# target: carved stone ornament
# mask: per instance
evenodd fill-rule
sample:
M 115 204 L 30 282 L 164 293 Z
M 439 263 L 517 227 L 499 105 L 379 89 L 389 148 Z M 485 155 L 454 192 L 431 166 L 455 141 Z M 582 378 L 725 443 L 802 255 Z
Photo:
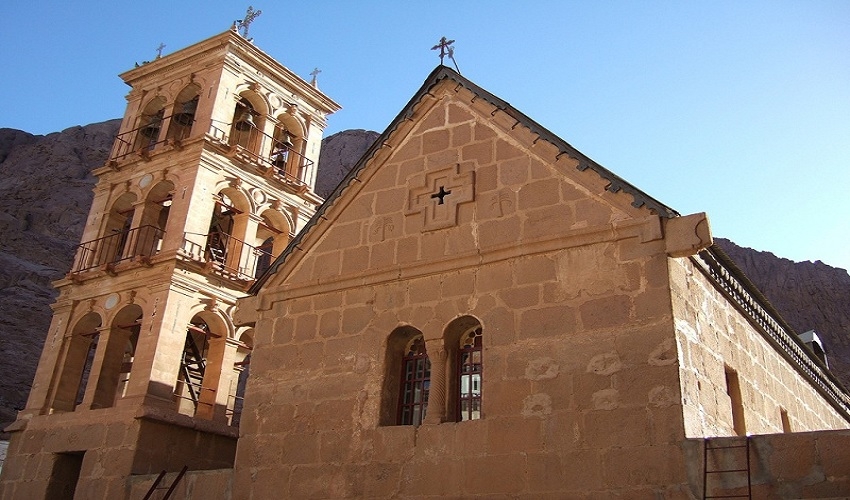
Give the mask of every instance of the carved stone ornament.
M 407 208 L 405 215 L 409 216 L 421 213 L 424 218 L 423 231 L 427 231 L 451 227 L 457 225 L 458 205 L 474 201 L 474 171 L 460 173 L 460 163 L 450 167 L 428 172 L 423 172 L 415 174 L 408 179 L 409 190 Z

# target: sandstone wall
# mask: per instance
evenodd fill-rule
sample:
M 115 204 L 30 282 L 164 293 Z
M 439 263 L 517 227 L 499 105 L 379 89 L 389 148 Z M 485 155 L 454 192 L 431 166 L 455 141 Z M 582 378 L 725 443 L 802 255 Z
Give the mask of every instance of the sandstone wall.
M 791 499 L 808 498 L 846 498 L 850 487 L 850 462 L 847 458 L 847 451 L 850 446 L 850 431 L 821 431 L 789 434 L 775 434 L 750 436 L 749 457 L 746 448 L 736 448 L 732 446 L 746 446 L 745 438 L 729 437 L 711 439 L 706 442 L 710 448 L 706 462 L 704 454 L 705 440 L 689 440 L 684 444 L 690 458 L 689 473 L 693 489 L 703 491 L 704 470 L 714 471 L 736 469 L 746 472 L 709 473 L 705 492 L 715 497 L 752 494 L 752 498 Z M 747 487 L 748 479 L 751 486 Z
M 683 397 L 687 437 L 734 435 L 732 416 L 732 403 L 726 387 L 726 366 L 738 373 L 747 432 L 755 434 L 782 432 L 781 410 L 786 410 L 791 429 L 796 432 L 826 429 L 847 428 L 849 424 L 780 354 L 765 338 L 713 285 L 690 259 L 671 259 L 670 274 Z
M 476 114 L 492 115 L 488 103 L 471 110 L 470 95 L 461 93 L 462 105 L 452 98 L 459 91 L 453 86 L 418 117 L 418 125 L 375 168 L 360 173 L 321 229 L 318 225 L 301 243 L 306 253 L 295 253 L 252 303 L 261 303 L 233 484 L 234 495 L 267 497 L 273 493 L 294 498 L 393 497 L 508 495 L 519 498 L 564 497 L 584 495 L 687 496 L 681 442 L 684 437 L 666 258 L 658 217 L 632 206 L 629 197 L 603 194 L 606 183 L 594 172 L 541 162 L 503 129 Z M 459 318 L 472 318 L 483 326 L 484 366 L 482 419 L 469 421 L 397 426 L 388 381 L 398 376 L 401 366 L 393 363 L 389 337 L 400 325 L 422 331 L 430 354 L 438 357 L 443 333 Z M 426 230 L 438 213 L 404 212 L 414 176 L 444 171 L 447 165 L 458 165 L 458 191 L 474 172 L 475 194 L 467 203 L 459 203 L 456 223 Z
M 182 425 L 173 425 L 174 418 L 165 423 L 152 417 L 139 418 L 134 408 L 110 409 L 90 412 L 82 418 L 76 413 L 56 414 L 31 420 L 25 432 L 14 432 L 9 447 L 9 455 L 15 457 L 4 464 L 0 486 L 0 498 L 63 498 L 45 494 L 45 489 L 50 487 L 48 479 L 57 475 L 56 462 L 70 455 L 78 457 L 80 461 L 77 494 L 85 498 L 126 498 L 129 477 L 138 474 L 155 474 L 161 470 L 176 471 L 186 464 L 193 470 L 218 469 L 232 464 L 236 446 L 236 436 L 220 434 L 216 435 L 194 429 L 190 418 L 183 418 Z

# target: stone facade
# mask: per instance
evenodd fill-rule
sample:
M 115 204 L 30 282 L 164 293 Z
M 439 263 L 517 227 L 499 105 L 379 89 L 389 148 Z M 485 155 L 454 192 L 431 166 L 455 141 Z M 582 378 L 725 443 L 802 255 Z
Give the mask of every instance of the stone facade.
M 266 129 L 274 147 L 285 141 L 281 131 L 307 133 L 334 106 L 308 87 L 298 86 L 305 100 L 284 105 L 276 86 L 286 86 L 289 73 L 231 32 L 185 51 L 200 62 L 226 44 L 252 64 L 275 68 L 281 81 L 251 81 L 253 72 L 225 57 L 218 98 L 196 103 L 205 136 L 170 142 L 168 152 L 142 151 L 134 159 L 105 166 L 92 211 L 90 237 L 103 236 L 105 214 L 128 194 L 158 204 L 145 190 L 169 181 L 172 204 L 160 253 L 127 263 L 108 263 L 59 284 L 62 291 L 29 405 L 16 424 L 0 492 L 9 497 L 45 498 L 66 485 L 77 468 L 76 498 L 143 497 L 163 469 L 179 498 L 504 498 L 701 497 L 706 464 L 735 461 L 716 450 L 706 461 L 700 438 L 738 434 L 849 428 L 850 398 L 714 246 L 705 214 L 682 216 L 600 166 L 509 105 L 448 68 L 439 66 L 326 202 L 313 212 L 309 175 L 260 152 L 263 138 L 245 133 Z M 78 405 L 61 374 L 76 339 L 107 323 L 114 327 L 97 332 L 124 335 L 137 317 L 142 331 L 125 392 L 113 402 L 116 367 L 109 340 L 97 343 L 89 386 Z M 255 246 L 278 216 L 263 219 L 266 210 L 289 211 L 294 239 L 271 237 L 275 260 L 259 278 L 235 265 L 231 246 L 219 261 L 208 224 L 224 218 L 223 205 L 230 214 L 229 235 Z M 186 403 L 187 379 L 180 379 L 190 339 L 199 330 L 212 333 L 203 361 L 218 368 L 193 406 Z M 850 466 L 832 463 L 832 451 L 811 458 L 807 470 L 829 469 L 832 480 L 820 489 L 802 490 L 798 474 L 770 492 L 828 492 L 850 483 Z M 228 413 L 236 362 L 253 347 L 237 444 Z M 783 483 L 786 457 L 770 462 L 765 448 L 754 445 L 772 466 L 751 471 L 758 481 Z M 216 79 L 186 70 L 171 88 L 177 103 L 183 91 Z M 169 73 L 154 66 L 128 73 L 152 86 Z M 150 116 L 147 98 L 132 93 L 127 117 Z M 161 212 L 140 211 L 131 228 L 159 221 Z M 819 434 L 801 434 L 801 449 L 818 450 Z M 127 118 L 123 131 L 151 125 Z M 300 151 L 312 154 L 313 135 L 307 134 Z M 717 489 L 739 488 L 737 480 L 720 481 Z M 226 137 L 216 121 L 232 121 Z M 178 481 L 182 463 L 191 471 Z M 302 184 L 288 183 L 296 171 Z
M 732 435 L 732 398 L 719 396 L 724 362 L 739 369 L 746 417 L 755 433 L 781 430 L 778 407 L 787 408 L 795 430 L 847 428 L 846 400 L 830 401 L 802 377 L 693 263 L 701 252 L 714 252 L 705 215 L 678 217 L 559 141 L 550 141 L 532 122 L 447 69 L 437 70 L 403 113 L 408 120 L 394 123 L 344 182 L 349 183 L 299 238 L 297 251 L 286 253 L 254 297 L 241 300 L 235 320 L 255 324 L 256 344 L 246 404 L 251 422 L 239 440 L 232 490 L 247 497 L 266 498 L 278 491 L 294 498 L 485 496 L 574 498 L 609 496 L 687 498 L 700 495 L 701 478 L 694 478 L 686 437 Z M 422 426 L 397 425 L 403 342 L 421 333 L 431 363 L 430 398 Z M 483 341 L 480 419 L 461 421 L 457 407 L 458 338 L 480 327 Z M 704 344 L 687 329 L 707 335 L 715 314 L 732 324 L 727 344 Z M 691 395 L 699 381 L 712 405 Z M 720 363 L 706 373 L 699 361 Z M 747 364 L 753 355 L 768 361 Z

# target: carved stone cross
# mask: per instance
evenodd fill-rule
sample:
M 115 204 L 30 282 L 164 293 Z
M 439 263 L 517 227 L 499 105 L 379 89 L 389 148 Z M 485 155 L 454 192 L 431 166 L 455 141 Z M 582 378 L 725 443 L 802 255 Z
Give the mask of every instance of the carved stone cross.
M 423 214 L 423 231 L 427 231 L 449 227 L 457 225 L 458 209 L 460 205 L 474 200 L 474 172 L 470 170 L 461 173 L 459 164 L 428 172 L 422 172 L 415 174 L 408 179 L 409 191 L 406 215 Z

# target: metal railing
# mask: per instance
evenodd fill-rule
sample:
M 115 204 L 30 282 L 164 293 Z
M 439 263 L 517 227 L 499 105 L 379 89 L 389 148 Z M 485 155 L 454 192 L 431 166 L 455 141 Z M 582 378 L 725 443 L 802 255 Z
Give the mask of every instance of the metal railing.
M 195 118 L 188 118 L 184 112 L 161 118 L 154 117 L 146 124 L 125 132 L 116 135 L 114 154 L 110 157 L 111 161 L 121 160 L 133 154 L 144 155 L 169 142 L 179 141 L 189 137 Z M 168 124 L 168 131 L 163 134 L 166 124 Z
M 165 233 L 160 229 L 151 225 L 147 225 L 127 230 L 116 231 L 106 236 L 79 244 L 71 274 L 100 267 L 139 257 L 149 257 L 159 252 L 161 242 Z
M 213 123 L 210 134 L 221 142 L 237 148 L 237 154 L 246 156 L 251 160 L 265 167 L 270 168 L 275 177 L 287 182 L 299 185 L 306 185 L 305 177 L 309 169 L 314 163 L 311 159 L 286 146 L 282 142 L 252 126 L 243 131 L 237 131 L 233 135 L 227 132 L 232 129 L 231 124 L 221 124 L 222 127 L 227 127 L 227 131 Z
M 314 165 L 313 161 L 295 150 L 288 147 L 282 142 L 252 126 L 231 134 L 232 124 L 219 123 L 211 126 L 210 135 L 220 142 L 236 148 L 236 153 L 267 168 L 280 180 L 297 185 L 306 185 L 305 177 L 309 169 Z M 146 124 L 117 135 L 113 152 L 109 161 L 118 161 L 134 154 L 143 156 L 170 142 L 180 141 L 190 136 L 195 119 L 180 121 L 185 114 L 180 114 L 159 118 L 155 117 Z
M 214 232 L 206 235 L 206 242 L 203 246 L 185 237 L 182 248 L 182 253 L 193 260 L 207 264 L 217 273 L 229 277 L 242 280 L 254 280 L 272 264 L 272 253 L 263 248 L 253 246 L 224 232 Z

